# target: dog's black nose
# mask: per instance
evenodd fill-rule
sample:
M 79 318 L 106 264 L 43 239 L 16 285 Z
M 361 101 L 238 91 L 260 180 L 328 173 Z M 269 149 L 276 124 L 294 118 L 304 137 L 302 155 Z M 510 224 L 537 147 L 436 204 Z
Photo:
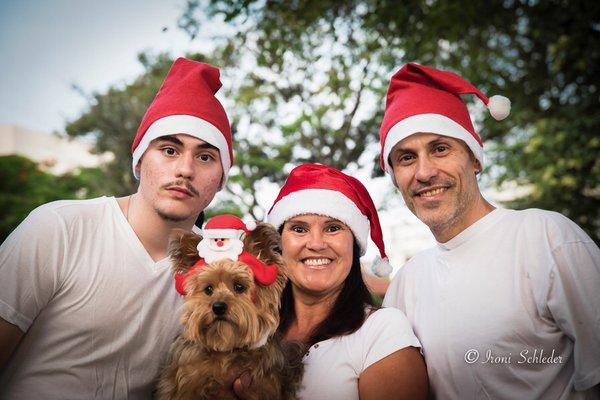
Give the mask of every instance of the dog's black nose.
M 212 307 L 213 312 L 217 315 L 221 315 L 225 314 L 228 308 L 227 303 L 219 301 L 213 304 Z

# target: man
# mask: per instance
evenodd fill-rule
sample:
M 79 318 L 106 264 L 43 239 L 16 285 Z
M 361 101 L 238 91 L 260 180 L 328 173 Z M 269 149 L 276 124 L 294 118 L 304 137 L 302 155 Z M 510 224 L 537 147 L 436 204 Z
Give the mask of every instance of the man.
M 0 247 L 0 368 L 0 399 L 71 399 L 80 398 L 146 399 L 150 397 L 162 362 L 179 330 L 179 308 L 181 301 L 175 290 L 167 253 L 168 236 L 173 228 L 192 229 L 196 220 L 224 184 L 233 159 L 230 126 L 224 109 L 214 95 L 221 86 L 218 69 L 206 64 L 180 58 L 172 66 L 162 86 L 143 118 L 132 145 L 134 174 L 139 180 L 138 192 L 122 198 L 106 197 L 81 201 L 58 201 L 41 206 L 32 212 Z
M 469 93 L 476 95 L 487 104 L 493 117 L 500 119 L 508 115 L 510 104 L 506 98 L 493 97 L 489 99 L 458 75 L 411 63 L 399 70 L 393 77 L 388 91 L 386 109 L 381 130 L 382 166 L 391 176 L 410 210 L 430 228 L 439 245 L 413 256 L 392 281 L 383 305 L 399 307 L 406 313 L 421 343 L 433 392 L 438 398 L 461 399 L 550 399 L 585 398 L 584 392 L 600 382 L 600 250 L 580 228 L 560 214 L 536 209 L 517 211 L 497 208 L 485 200 L 478 188 L 477 177 L 483 166 L 483 144 L 473 127 L 466 107 L 458 95 Z

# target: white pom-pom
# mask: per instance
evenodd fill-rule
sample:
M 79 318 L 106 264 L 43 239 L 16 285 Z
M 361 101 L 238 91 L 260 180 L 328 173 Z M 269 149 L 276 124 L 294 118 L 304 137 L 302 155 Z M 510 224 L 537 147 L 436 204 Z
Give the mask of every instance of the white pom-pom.
M 371 268 L 374 274 L 379 277 L 387 277 L 392 271 L 392 267 L 389 263 L 389 261 L 387 257 L 381 259 L 378 255 L 373 262 Z
M 255 229 L 257 225 L 255 221 L 253 220 L 249 221 L 246 221 L 245 224 L 247 230 L 251 231 Z
M 511 106 L 511 102 L 507 97 L 499 95 L 495 95 L 489 98 L 489 102 L 487 106 L 492 117 L 499 121 L 504 119 L 510 114 Z

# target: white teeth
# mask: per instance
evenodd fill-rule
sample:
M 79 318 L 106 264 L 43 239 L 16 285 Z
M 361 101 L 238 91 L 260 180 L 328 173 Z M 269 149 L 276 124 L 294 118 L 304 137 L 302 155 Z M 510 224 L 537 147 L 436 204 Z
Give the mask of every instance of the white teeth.
M 326 258 L 316 259 L 310 258 L 312 259 L 305 259 L 303 263 L 309 266 L 320 266 L 329 264 L 332 261 Z
M 425 192 L 424 192 L 419 195 L 422 197 L 430 197 L 438 194 L 446 190 L 446 188 L 440 188 Z

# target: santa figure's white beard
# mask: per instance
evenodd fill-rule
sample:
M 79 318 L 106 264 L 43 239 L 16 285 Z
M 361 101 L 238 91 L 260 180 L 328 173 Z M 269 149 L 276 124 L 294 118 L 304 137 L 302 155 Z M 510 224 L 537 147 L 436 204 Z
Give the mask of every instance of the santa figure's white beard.
M 236 260 L 243 250 L 243 242 L 236 238 L 232 238 L 228 239 L 228 243 L 221 247 L 212 244 L 209 238 L 205 237 L 198 243 L 197 247 L 199 255 L 204 259 L 206 263 L 210 263 L 222 259 L 228 258 L 232 260 Z

